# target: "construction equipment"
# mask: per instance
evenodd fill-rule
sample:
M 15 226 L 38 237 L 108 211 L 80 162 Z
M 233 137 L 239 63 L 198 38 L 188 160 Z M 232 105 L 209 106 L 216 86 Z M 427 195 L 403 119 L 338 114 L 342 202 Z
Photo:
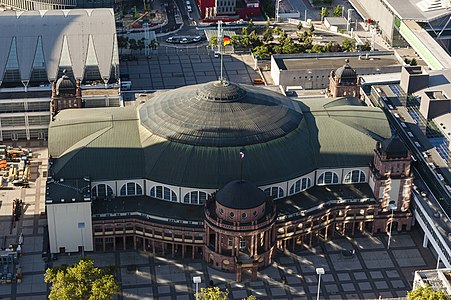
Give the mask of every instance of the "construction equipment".
M 16 282 L 20 282 L 22 278 L 22 270 L 19 264 L 18 254 L 14 247 L 9 248 L 4 250 L 0 250 L 0 283 L 7 284 Z

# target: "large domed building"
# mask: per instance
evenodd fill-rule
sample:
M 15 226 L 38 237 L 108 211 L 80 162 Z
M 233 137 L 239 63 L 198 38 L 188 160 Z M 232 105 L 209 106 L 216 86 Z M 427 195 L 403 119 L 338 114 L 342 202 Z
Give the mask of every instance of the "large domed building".
M 103 251 L 132 248 L 155 252 L 161 255 L 202 257 L 217 268 L 237 272 L 237 280 L 242 269 L 250 268 L 254 271 L 269 264 L 275 247 L 286 248 L 330 238 L 337 230 L 342 234 L 353 234 L 357 231 L 386 231 L 389 220 L 388 203 L 397 205 L 398 230 L 410 228 L 410 155 L 404 146 L 406 155 L 389 156 L 384 151 L 400 147 L 397 138 L 390 138 L 390 127 L 381 109 L 368 107 L 355 98 L 315 99 L 296 101 L 265 89 L 225 82 L 211 82 L 163 92 L 136 106 L 61 111 L 51 123 L 49 133 L 50 164 L 46 198 L 51 249 L 52 253 L 78 251 L 81 247 L 89 251 Z M 398 165 L 397 172 L 384 172 L 387 164 Z M 396 147 L 376 146 L 396 143 Z

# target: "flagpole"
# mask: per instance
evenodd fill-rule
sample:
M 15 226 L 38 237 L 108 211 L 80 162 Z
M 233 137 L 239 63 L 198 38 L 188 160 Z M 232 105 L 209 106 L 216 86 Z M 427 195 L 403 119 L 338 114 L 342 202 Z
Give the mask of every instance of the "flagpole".
M 218 21 L 218 33 L 220 36 L 220 38 L 218 42 L 220 49 L 220 81 L 222 84 L 223 80 L 223 42 L 224 38 L 223 37 L 222 20 Z
M 244 153 L 244 149 L 240 149 L 240 182 L 244 181 L 243 180 L 243 163 L 245 155 Z

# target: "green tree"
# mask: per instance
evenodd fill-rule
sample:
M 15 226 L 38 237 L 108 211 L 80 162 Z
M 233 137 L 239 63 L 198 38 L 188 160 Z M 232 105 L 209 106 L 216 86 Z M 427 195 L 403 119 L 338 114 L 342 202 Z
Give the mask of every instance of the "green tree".
M 369 51 L 371 50 L 371 46 L 369 42 L 367 40 L 365 43 L 357 46 L 357 50 L 360 51 Z
M 267 58 L 271 56 L 271 49 L 266 45 L 262 45 L 254 48 L 252 52 L 253 52 L 254 56 L 258 56 L 261 59 Z
M 451 297 L 447 296 L 443 291 L 436 291 L 432 289 L 429 285 L 424 286 L 426 287 L 419 287 L 416 289 L 408 292 L 407 295 L 407 299 L 410 300 L 450 300 L 451 298 Z
M 310 53 L 320 53 L 324 52 L 323 48 L 322 46 L 318 44 L 314 44 L 310 50 Z
M 297 26 L 297 30 L 300 31 L 302 30 L 303 26 L 301 21 L 300 20 Z
M 345 39 L 342 43 L 342 50 L 346 52 L 351 52 L 355 51 L 355 43 L 356 43 L 354 39 Z
M 210 287 L 206 288 L 201 288 L 201 291 L 196 295 L 195 296 L 196 300 L 227 300 L 229 299 L 228 294 L 229 293 L 227 289 L 225 291 L 221 291 L 218 287 Z M 256 300 L 258 299 L 254 296 L 252 295 L 242 299 L 243 300 Z
M 412 58 L 411 62 L 410 60 L 410 65 L 412 66 L 416 66 L 417 64 L 417 62 L 415 58 Z
M 252 48 L 262 45 L 262 42 L 260 38 L 257 33 L 256 33 L 254 29 L 249 35 L 249 42 Z
M 343 13 L 343 6 L 339 5 L 336 5 L 334 9 L 333 10 L 333 15 L 337 17 L 341 17 Z
M 342 49 L 340 45 L 336 42 L 329 41 L 324 47 L 324 52 L 342 52 Z
M 234 47 L 242 47 L 241 42 L 241 37 L 237 35 L 232 35 L 231 39 L 231 43 L 233 46 Z
M 218 37 L 216 36 L 212 36 L 211 38 L 210 36 L 209 45 L 211 47 L 217 47 L 218 45 Z
M 250 19 L 249 22 L 249 27 L 248 25 L 249 29 L 254 30 L 255 25 L 252 19 Z
M 242 27 L 241 35 L 243 36 L 247 36 L 249 33 L 249 28 L 247 27 Z
M 201 288 L 200 292 L 196 295 L 195 296 L 196 300 L 227 300 L 229 299 L 228 294 L 228 290 L 226 289 L 225 291 L 221 291 L 219 287 L 210 287 L 206 288 Z
M 284 43 L 287 38 L 289 38 L 287 33 L 286 32 L 282 30 L 280 34 L 279 33 L 278 41 L 280 44 L 284 44 Z
M 101 269 L 95 266 L 92 260 L 88 258 L 85 258 L 76 263 L 75 265 L 71 266 L 64 265 L 58 268 L 48 268 L 44 276 L 45 283 L 51 283 L 49 298 L 51 300 L 106 300 L 113 299 L 113 295 L 120 293 L 120 287 L 113 274 L 109 274 Z
M 313 34 L 313 33 L 315 30 L 314 26 L 315 25 L 311 24 L 309 30 L 310 34 L 314 35 Z
M 128 42 L 129 40 L 127 36 L 124 36 L 121 35 L 117 36 L 118 47 L 121 49 L 126 49 L 128 46 Z
M 137 50 L 139 49 L 138 42 L 137 43 L 136 39 L 129 39 L 128 44 L 129 42 L 129 48 L 132 50 Z
M 141 38 L 141 39 L 137 41 L 137 46 L 140 51 L 142 51 L 145 47 L 145 38 Z
M 273 40 L 273 30 L 271 28 L 267 28 L 263 33 L 263 41 L 267 43 Z
M 330 12 L 329 11 L 326 7 L 323 7 L 320 12 L 321 21 L 323 21 L 325 17 L 329 16 Z

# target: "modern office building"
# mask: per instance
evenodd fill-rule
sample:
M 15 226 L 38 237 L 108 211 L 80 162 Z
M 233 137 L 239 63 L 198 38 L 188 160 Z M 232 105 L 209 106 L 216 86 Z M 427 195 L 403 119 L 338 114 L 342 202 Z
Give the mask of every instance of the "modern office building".
M 427 63 L 429 67 L 435 70 L 439 70 L 445 68 L 451 68 L 451 60 L 449 55 L 451 48 L 451 24 L 450 20 L 451 14 L 451 0 L 406 0 L 402 1 L 396 0 L 349 0 L 358 13 L 362 16 L 364 20 L 370 20 L 375 23 L 386 41 L 393 47 L 400 47 L 411 46 L 423 60 Z
M 310 245 L 322 239 L 331 239 L 335 235 L 353 235 L 363 231 L 374 233 L 387 231 L 391 222 L 393 230 L 409 230 L 411 225 L 410 192 L 412 181 L 409 152 L 398 138 L 392 137 L 386 117 L 380 109 L 365 106 L 356 98 L 326 98 L 296 101 L 265 89 L 226 82 L 211 82 L 164 92 L 137 106 L 78 110 L 63 110 L 56 115 L 49 129 L 49 168 L 46 201 L 51 253 L 75 252 L 84 249 L 88 251 L 110 251 L 118 249 L 139 249 L 165 256 L 202 257 L 215 268 L 236 272 L 238 281 L 243 270 L 250 270 L 255 275 L 256 270 L 271 263 L 275 248 L 293 250 L 304 243 Z
M 444 292 L 446 296 L 451 296 L 451 269 L 437 269 L 433 270 L 425 270 L 415 271 L 415 274 L 413 284 L 413 288 L 414 290 L 420 287 L 424 287 L 428 285 L 435 291 L 440 291 Z
M 29 11 L 24 12 L 14 11 L 0 12 L 0 73 L 0 140 L 8 140 L 46 138 L 50 115 L 50 104 L 52 96 L 52 85 L 63 76 L 64 69 L 70 80 L 79 82 L 83 103 L 91 102 L 87 106 L 114 106 L 120 103 L 118 84 L 119 61 L 115 28 L 114 13 L 112 9 L 81 9 L 77 10 Z

